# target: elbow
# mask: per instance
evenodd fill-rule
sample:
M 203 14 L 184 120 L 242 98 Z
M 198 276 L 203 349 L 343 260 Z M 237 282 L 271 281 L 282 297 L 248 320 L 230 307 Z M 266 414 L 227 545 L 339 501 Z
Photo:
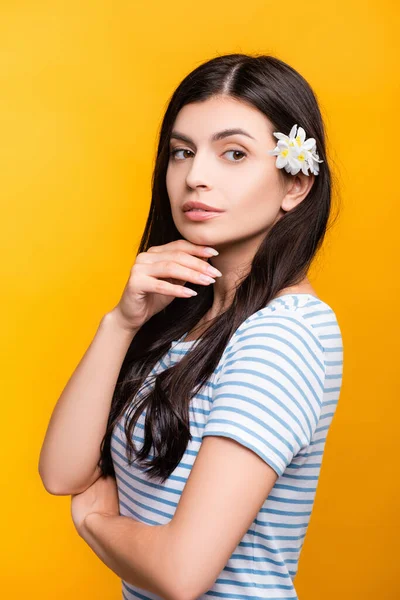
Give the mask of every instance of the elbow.
M 182 588 L 180 594 L 174 598 L 179 598 L 179 600 L 197 600 L 205 594 L 211 588 L 213 584 L 205 586 L 203 585 L 195 590 L 193 589 L 193 585 L 189 585 L 188 587 Z
M 45 472 L 42 464 L 39 459 L 38 472 L 39 476 L 44 487 L 46 491 L 52 495 L 65 495 L 50 477 Z
M 193 585 L 189 584 L 190 585 L 181 585 L 178 590 L 176 585 L 173 593 L 163 596 L 168 600 L 198 600 L 206 591 L 210 589 L 211 586 L 204 588 L 204 586 L 201 590 L 193 591 Z
M 45 489 L 49 494 L 58 496 L 61 495 L 67 495 L 62 491 L 58 488 L 50 483 L 45 479 L 44 479 L 40 473 L 39 473 L 42 483 Z
M 163 591 L 162 596 L 165 600 L 197 600 L 198 595 L 195 596 L 190 593 L 188 593 L 187 589 L 182 587 L 183 586 L 178 587 L 180 583 L 177 583 L 179 577 L 175 572 L 175 580 L 173 584 L 165 586 Z
M 212 587 L 215 577 L 209 586 L 205 581 L 203 573 L 198 565 L 193 564 L 193 555 L 181 546 L 181 540 L 176 537 L 175 532 L 172 535 L 171 525 L 172 521 L 163 526 L 167 536 L 163 547 L 162 558 L 159 564 L 158 574 L 163 573 L 162 591 L 161 596 L 166 600 L 196 600 Z
M 82 493 L 88 489 L 91 484 L 83 485 L 85 486 L 76 487 L 72 486 L 68 487 L 57 486 L 57 484 L 51 484 L 47 482 L 45 483 L 42 478 L 42 482 L 46 491 L 52 495 L 59 496 L 69 496 Z
M 45 489 L 49 494 L 57 496 L 67 496 L 80 493 L 84 491 L 88 488 L 90 484 L 86 485 L 76 486 L 71 485 L 69 486 L 63 485 L 59 482 L 46 476 L 41 471 L 39 466 L 38 474 Z
M 49 494 L 58 496 L 69 495 L 76 492 L 70 492 L 63 489 L 55 482 L 46 477 L 41 471 L 39 466 L 38 474 L 45 489 Z
M 65 495 L 58 485 L 57 485 L 53 478 L 49 476 L 48 470 L 44 466 L 44 460 L 41 453 L 39 458 L 38 469 L 38 474 L 44 487 L 46 491 L 52 495 Z
M 169 600 L 197 600 L 212 588 L 219 574 L 204 573 L 204 565 L 194 565 L 189 553 L 185 559 L 181 564 L 178 570 L 174 570 L 173 572 L 175 576 L 175 594 L 170 596 Z
M 171 526 L 173 521 L 170 521 L 163 525 L 154 526 L 150 529 L 158 539 L 155 543 L 155 548 L 152 559 L 149 574 L 152 581 L 152 588 L 148 588 L 150 592 L 162 597 L 165 600 L 196 600 L 198 596 L 192 596 L 193 582 L 191 579 L 191 573 L 193 573 L 193 566 L 190 562 L 190 557 L 183 556 L 183 550 L 180 539 L 176 535 L 175 531 Z M 135 585 L 134 580 L 131 584 Z
M 90 486 L 78 488 L 72 488 L 74 487 L 69 488 L 57 486 L 57 484 L 51 483 L 45 480 L 41 477 L 42 482 L 45 489 L 49 494 L 57 496 L 69 496 L 74 494 L 78 494 L 83 492 Z
M 62 496 L 66 496 L 81 493 L 85 491 L 103 474 L 98 466 L 96 466 L 93 472 L 89 475 L 82 477 L 78 481 L 75 475 L 75 481 L 71 480 L 69 481 L 64 475 L 64 480 L 60 482 L 60 477 L 50 476 L 49 472 L 46 474 L 42 464 L 39 460 L 38 472 L 42 482 L 47 492 L 53 495 Z
M 47 492 L 53 495 L 59 495 L 55 490 L 54 486 L 52 485 L 45 474 L 44 474 L 41 462 L 39 461 L 38 470 L 38 474 L 44 487 Z

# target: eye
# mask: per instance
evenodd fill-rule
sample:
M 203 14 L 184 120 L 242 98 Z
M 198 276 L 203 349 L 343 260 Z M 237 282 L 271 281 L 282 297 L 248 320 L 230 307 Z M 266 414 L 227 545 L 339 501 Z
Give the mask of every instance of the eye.
M 245 158 L 247 155 L 247 153 L 238 149 L 233 149 L 225 152 L 225 153 L 230 152 L 242 154 Z M 231 161 L 234 162 L 242 162 L 243 158 L 241 160 L 237 161 Z
M 191 151 L 187 149 L 181 148 L 177 148 L 175 149 L 170 151 L 170 155 L 172 156 L 174 160 L 178 161 L 185 160 L 181 158 L 176 158 L 178 152 L 186 152 L 191 153 Z M 230 149 L 232 150 L 227 150 L 224 154 L 231 152 L 243 155 L 243 157 L 247 157 L 247 153 L 241 150 L 237 149 Z M 239 160 L 228 161 L 231 162 L 241 162 L 245 159 L 243 158 Z
M 176 160 L 183 160 L 181 159 L 177 159 L 176 156 L 178 152 L 190 152 L 192 151 L 185 149 L 181 148 L 177 148 L 175 149 L 170 151 L 170 155 Z

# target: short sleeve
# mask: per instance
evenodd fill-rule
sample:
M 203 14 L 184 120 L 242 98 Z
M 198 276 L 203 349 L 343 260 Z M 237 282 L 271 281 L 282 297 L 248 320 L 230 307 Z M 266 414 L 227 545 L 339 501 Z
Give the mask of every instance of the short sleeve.
M 319 420 L 323 396 L 325 373 L 324 351 L 319 339 L 303 317 L 290 309 L 266 313 L 244 322 L 233 336 L 215 383 L 211 406 L 202 437 L 211 435 L 229 437 L 252 450 L 271 466 L 279 477 L 299 451 L 309 445 Z

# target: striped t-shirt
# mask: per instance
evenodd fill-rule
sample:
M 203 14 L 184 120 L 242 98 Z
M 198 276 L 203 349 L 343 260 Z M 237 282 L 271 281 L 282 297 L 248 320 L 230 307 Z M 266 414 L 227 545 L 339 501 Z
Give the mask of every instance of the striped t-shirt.
M 245 320 L 230 339 L 212 376 L 191 400 L 189 414 L 192 437 L 180 463 L 163 485 L 148 479 L 143 468 L 134 461 L 130 467 L 127 463 L 122 415 L 113 432 L 111 443 L 111 453 L 117 481 L 121 514 L 150 525 L 167 524 L 173 516 L 204 436 L 215 435 L 232 438 L 255 452 L 277 472 L 278 479 L 257 515 L 212 586 L 201 598 L 292 600 L 298 598 L 294 585 L 300 555 L 312 511 L 327 434 L 337 405 L 342 382 L 343 354 L 342 337 L 335 313 L 328 304 L 309 294 L 285 294 L 273 300 Z M 170 349 L 156 365 L 138 394 L 155 379 L 151 377 L 180 360 L 196 340 L 184 342 L 185 335 L 171 345 Z M 160 599 L 157 595 L 122 581 L 123 599 Z M 137 422 L 132 436 L 139 449 L 143 444 L 144 411 Z

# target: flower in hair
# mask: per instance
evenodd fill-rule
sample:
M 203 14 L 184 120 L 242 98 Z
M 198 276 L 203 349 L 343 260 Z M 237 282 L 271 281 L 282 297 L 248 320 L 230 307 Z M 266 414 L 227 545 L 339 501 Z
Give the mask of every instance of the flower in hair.
M 280 132 L 274 132 L 273 134 L 278 140 L 276 147 L 272 150 L 268 150 L 268 154 L 276 156 L 276 168 L 284 168 L 290 174 L 295 175 L 301 170 L 305 175 L 309 175 L 308 170 L 314 175 L 318 175 L 319 171 L 319 163 L 324 161 L 319 158 L 316 149 L 316 141 L 313 137 L 306 140 L 305 130 L 301 127 L 297 128 L 297 123 L 292 128 L 288 136 Z

